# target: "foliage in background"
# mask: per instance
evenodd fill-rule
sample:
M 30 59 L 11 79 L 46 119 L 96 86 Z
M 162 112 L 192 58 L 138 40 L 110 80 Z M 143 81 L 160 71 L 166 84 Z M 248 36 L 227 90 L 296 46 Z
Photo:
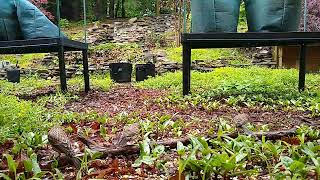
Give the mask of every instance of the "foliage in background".
M 320 31 L 320 1 L 318 0 L 308 0 L 308 4 L 307 9 L 308 7 L 307 23 L 308 27 L 307 30 L 310 31 Z
M 136 0 L 128 0 L 125 5 L 127 12 L 127 17 L 140 17 L 144 15 L 144 14 L 153 15 L 154 15 L 153 8 L 152 8 L 154 1 L 155 0 L 140 0 L 142 1 Z
M 53 14 L 46 9 L 48 7 L 49 1 L 47 0 L 30 0 L 33 4 L 37 6 L 48 18 L 52 20 L 53 18 L 54 20 L 54 18 Z
M 238 31 L 241 32 L 246 32 L 248 30 L 247 23 L 246 14 L 245 5 L 243 2 L 240 7 L 240 14 L 238 27 Z

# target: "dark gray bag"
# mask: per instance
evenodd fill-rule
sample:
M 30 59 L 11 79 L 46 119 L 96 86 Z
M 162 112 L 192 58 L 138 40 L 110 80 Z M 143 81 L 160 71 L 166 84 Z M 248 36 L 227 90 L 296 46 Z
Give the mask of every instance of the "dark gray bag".
M 265 32 L 263 31 L 272 32 L 285 32 L 298 31 L 299 29 L 301 14 L 301 0 L 244 0 L 246 5 L 247 18 L 249 31 L 254 32 Z
M 18 19 L 20 26 L 21 31 L 24 39 L 48 38 L 52 38 L 59 37 L 59 31 L 58 27 L 49 20 L 39 9 L 27 0 L 17 0 L 17 13 Z M 62 33 L 61 34 L 63 37 Z
M 18 22 L 16 12 L 16 7 L 15 0 L 0 0 L 0 41 L 6 41 L 20 39 L 19 23 Z
M 200 33 L 211 32 L 236 32 L 237 30 L 239 16 L 240 4 L 241 0 L 191 0 L 192 27 L 192 32 Z

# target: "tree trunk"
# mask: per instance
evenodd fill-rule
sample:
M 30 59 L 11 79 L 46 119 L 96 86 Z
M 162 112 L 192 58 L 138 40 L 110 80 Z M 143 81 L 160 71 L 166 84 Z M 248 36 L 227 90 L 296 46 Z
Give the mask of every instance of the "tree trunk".
M 156 0 L 155 7 L 157 17 L 158 16 L 160 15 L 160 0 Z
M 109 14 L 110 18 L 115 18 L 115 0 L 110 0 L 109 9 Z
M 122 0 L 122 6 L 121 4 L 122 8 L 122 18 L 125 18 L 126 13 L 125 12 L 125 0 Z
M 103 2 L 102 1 L 104 0 L 96 0 L 95 11 L 95 16 L 97 19 L 101 19 L 103 16 L 103 8 L 104 10 Z
M 120 0 L 117 0 L 115 13 L 115 17 L 118 17 L 118 14 L 120 6 Z

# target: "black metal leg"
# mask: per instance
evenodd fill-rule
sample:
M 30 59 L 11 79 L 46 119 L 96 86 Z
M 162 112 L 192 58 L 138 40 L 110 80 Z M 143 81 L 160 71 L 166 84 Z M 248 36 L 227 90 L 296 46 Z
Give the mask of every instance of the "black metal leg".
M 306 67 L 306 47 L 303 43 L 300 47 L 300 51 L 299 68 L 299 90 L 300 92 L 305 90 L 305 83 Z
M 59 55 L 59 65 L 60 79 L 61 89 L 63 93 L 67 92 L 67 87 L 66 72 L 65 65 L 64 52 L 64 48 L 63 46 L 59 46 L 58 57 Z
M 190 94 L 190 90 L 191 76 L 191 46 L 190 48 L 189 44 L 184 43 L 183 46 L 183 95 L 187 95 Z
M 89 75 L 88 62 L 88 55 L 87 50 L 83 50 L 82 52 L 83 58 L 83 72 L 84 76 L 85 88 L 85 92 L 88 93 L 90 89 Z

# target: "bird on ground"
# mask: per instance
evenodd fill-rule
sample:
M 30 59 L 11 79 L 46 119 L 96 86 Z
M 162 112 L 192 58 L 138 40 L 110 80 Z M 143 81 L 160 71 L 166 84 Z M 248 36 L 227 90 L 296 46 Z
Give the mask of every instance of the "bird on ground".
M 73 148 L 69 138 L 61 126 L 53 126 L 48 133 L 48 140 L 54 150 L 61 154 L 62 153 L 66 155 L 72 162 L 77 169 L 79 169 L 81 164 L 79 159 L 76 156 L 76 154 Z
M 138 140 L 139 140 L 140 130 L 140 125 L 137 123 L 135 123 L 124 127 L 123 131 L 121 132 L 117 142 L 116 141 L 115 145 L 122 146 L 132 145 L 133 144 L 129 142 L 134 142 Z

